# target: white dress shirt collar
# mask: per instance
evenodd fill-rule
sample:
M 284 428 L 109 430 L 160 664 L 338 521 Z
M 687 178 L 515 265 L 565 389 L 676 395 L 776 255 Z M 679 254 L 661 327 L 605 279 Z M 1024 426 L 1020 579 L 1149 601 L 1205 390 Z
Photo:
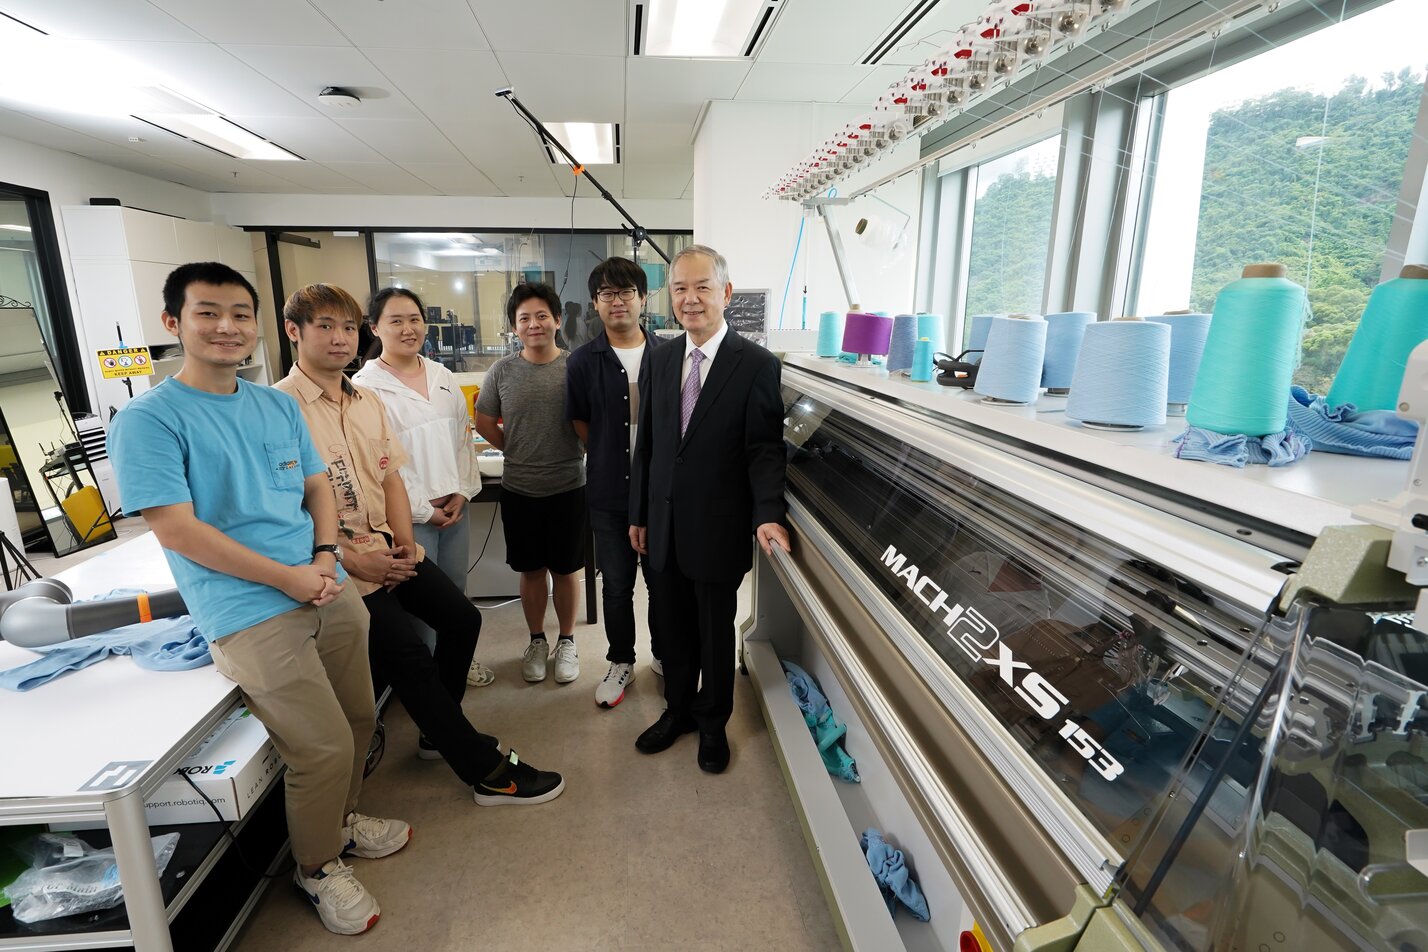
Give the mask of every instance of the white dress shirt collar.
M 705 357 L 704 366 L 708 366 L 712 361 L 729 329 L 727 321 L 721 321 L 720 329 L 703 345 L 697 348 L 703 352 Z M 689 361 L 692 352 L 696 347 L 690 336 L 686 333 L 686 349 L 684 357 L 685 363 Z

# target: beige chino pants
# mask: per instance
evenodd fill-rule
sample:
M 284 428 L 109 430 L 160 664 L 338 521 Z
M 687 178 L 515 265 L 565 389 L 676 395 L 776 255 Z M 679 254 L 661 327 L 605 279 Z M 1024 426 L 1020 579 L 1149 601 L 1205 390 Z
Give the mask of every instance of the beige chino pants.
M 369 615 L 354 586 L 349 583 L 335 601 L 321 608 L 305 605 L 220 639 L 209 645 L 216 668 L 237 683 L 249 710 L 262 722 L 287 766 L 285 784 L 287 820 L 294 858 L 301 865 L 321 864 L 338 856 L 345 846 L 341 831 L 345 815 L 356 808 L 367 750 L 375 725 L 375 706 L 367 649 Z

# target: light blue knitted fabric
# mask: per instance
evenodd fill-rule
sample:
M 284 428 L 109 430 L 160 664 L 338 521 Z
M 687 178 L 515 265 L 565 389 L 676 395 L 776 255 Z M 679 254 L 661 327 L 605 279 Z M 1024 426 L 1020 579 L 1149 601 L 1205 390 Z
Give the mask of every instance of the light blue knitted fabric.
M 879 887 L 891 915 L 896 916 L 895 900 L 902 903 L 916 919 L 925 922 L 930 920 L 929 907 L 919 885 L 912 877 L 906 865 L 903 853 L 887 844 L 881 832 L 874 828 L 869 828 L 861 836 L 860 843 L 870 870 Z
M 1257 437 L 1240 434 L 1224 434 L 1192 426 L 1174 439 L 1177 444 L 1176 456 L 1182 459 L 1211 462 L 1241 468 L 1248 463 L 1275 467 L 1288 465 L 1307 455 L 1314 446 L 1291 422 L 1283 432 Z
M 1298 386 L 1293 386 L 1288 407 L 1290 423 L 1310 440 L 1315 451 L 1406 460 L 1411 459 L 1418 432 L 1417 423 L 1402 418 L 1392 411 L 1380 410 L 1359 412 L 1351 402 L 1330 408 L 1325 397 L 1313 394 Z
M 836 719 L 827 700 L 812 677 L 794 663 L 783 660 L 782 664 L 794 698 L 816 743 L 825 766 L 831 776 L 848 783 L 859 783 L 860 779 L 855 762 L 841 745 L 848 727 Z

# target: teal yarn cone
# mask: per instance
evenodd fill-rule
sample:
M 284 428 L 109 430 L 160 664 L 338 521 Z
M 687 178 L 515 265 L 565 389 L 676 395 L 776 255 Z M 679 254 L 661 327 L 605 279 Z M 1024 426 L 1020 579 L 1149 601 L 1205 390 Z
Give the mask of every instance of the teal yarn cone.
M 1285 430 L 1291 381 L 1297 356 L 1306 301 L 1304 288 L 1284 277 L 1284 265 L 1246 265 L 1242 278 L 1225 286 L 1216 298 L 1209 333 L 1187 411 L 1189 425 L 1219 433 L 1264 436 Z
M 986 351 L 980 364 L 974 391 L 995 401 L 1022 404 L 1034 402 L 1038 396 L 1046 340 L 1047 324 L 1040 316 L 1021 315 L 1009 317 L 995 317 L 990 320 Z
M 1123 319 L 1086 325 L 1066 407 L 1066 416 L 1089 426 L 1123 429 L 1160 425 L 1165 423 L 1172 333 L 1169 326 L 1135 319 Z
M 816 351 L 817 357 L 830 358 L 837 358 L 842 354 L 841 343 L 843 335 L 843 314 L 839 312 L 822 312 L 819 319 Z
M 889 349 L 885 366 L 889 373 L 899 372 L 911 368 L 913 361 L 913 352 L 918 339 L 916 316 L 911 314 L 900 314 L 895 317 Z
M 918 313 L 917 318 L 917 336 L 919 340 L 926 339 L 930 341 L 934 353 L 945 352 L 945 322 L 942 315 L 927 313 Z
M 1392 410 L 1396 407 L 1408 357 L 1414 348 L 1428 337 L 1428 265 L 1408 265 L 1403 268 L 1400 277 L 1380 284 L 1373 292 L 1327 395 L 1327 401 L 1332 408 L 1351 403 L 1360 411 Z
M 934 341 L 927 337 L 922 337 L 915 346 L 912 366 L 910 372 L 910 379 L 914 382 L 926 382 L 931 381 L 934 363 Z

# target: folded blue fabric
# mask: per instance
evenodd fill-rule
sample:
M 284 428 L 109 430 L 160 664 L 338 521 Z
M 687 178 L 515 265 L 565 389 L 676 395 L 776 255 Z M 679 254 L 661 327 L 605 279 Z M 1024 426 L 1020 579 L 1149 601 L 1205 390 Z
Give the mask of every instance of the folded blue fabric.
M 782 662 L 792 694 L 817 745 L 826 770 L 834 777 L 848 783 L 859 783 L 860 779 L 855 762 L 840 744 L 848 728 L 836 719 L 827 700 L 812 677 L 793 662 Z
M 870 870 L 887 905 L 890 915 L 896 916 L 895 900 L 902 903 L 917 920 L 925 922 L 930 920 L 930 911 L 920 887 L 906 867 L 903 853 L 886 843 L 881 832 L 874 828 L 869 828 L 861 836 L 860 843 Z
M 1192 426 L 1175 438 L 1177 458 L 1205 461 L 1241 468 L 1248 463 L 1275 467 L 1287 465 L 1307 455 L 1315 445 L 1290 422 L 1283 432 L 1257 437 L 1240 434 L 1224 434 Z
M 1289 407 L 1289 422 L 1312 441 L 1313 450 L 1326 452 L 1407 460 L 1411 459 L 1418 431 L 1416 422 L 1402 418 L 1392 411 L 1378 410 L 1360 412 L 1351 402 L 1330 408 L 1325 397 L 1309 393 L 1304 387 L 1292 386 Z
M 130 626 L 30 650 L 42 655 L 39 659 L 0 672 L 0 688 L 20 692 L 32 690 L 66 674 L 95 664 L 112 655 L 130 655 L 141 668 L 160 671 L 189 670 L 212 663 L 207 643 L 194 625 L 191 616 L 185 615 Z M 102 596 L 95 600 L 138 594 L 140 589 L 119 589 Z

